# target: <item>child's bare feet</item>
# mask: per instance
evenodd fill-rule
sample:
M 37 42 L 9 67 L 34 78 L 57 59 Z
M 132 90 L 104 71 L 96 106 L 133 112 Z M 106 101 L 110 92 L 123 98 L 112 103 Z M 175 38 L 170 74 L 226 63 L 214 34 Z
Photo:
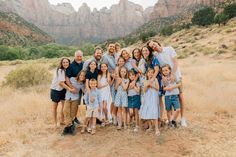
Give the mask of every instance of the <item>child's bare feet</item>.
M 158 128 L 155 133 L 156 136 L 160 136 L 160 132 Z
M 85 131 L 86 127 L 84 125 L 81 130 L 82 135 L 84 132 L 85 134 Z
M 92 128 L 91 135 L 93 135 L 97 132 L 95 131 L 97 130 L 93 129 Z

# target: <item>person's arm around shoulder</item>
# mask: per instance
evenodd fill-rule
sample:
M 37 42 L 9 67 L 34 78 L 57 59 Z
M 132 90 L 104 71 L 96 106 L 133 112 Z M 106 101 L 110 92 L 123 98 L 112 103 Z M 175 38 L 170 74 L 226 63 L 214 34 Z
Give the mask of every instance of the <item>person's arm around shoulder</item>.
M 178 65 L 177 54 L 173 47 L 169 47 L 168 49 L 170 57 L 171 57 L 173 64 L 174 65 L 172 70 L 171 73 L 172 74 L 171 77 L 171 81 L 174 82 L 175 80 L 176 72 L 178 68 Z

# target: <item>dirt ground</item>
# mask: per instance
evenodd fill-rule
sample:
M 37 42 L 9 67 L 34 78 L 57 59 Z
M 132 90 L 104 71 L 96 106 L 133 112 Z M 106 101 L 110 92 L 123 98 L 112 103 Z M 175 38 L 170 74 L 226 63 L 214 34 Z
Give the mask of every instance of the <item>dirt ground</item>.
M 102 128 L 98 127 L 96 135 L 84 134 L 79 134 L 80 128 L 75 136 L 61 136 L 63 126 L 55 130 L 52 124 L 51 105 L 49 97 L 49 84 L 22 90 L 17 90 L 5 87 L 2 87 L 0 91 L 0 156 L 9 157 L 7 156 L 22 157 L 73 157 L 77 156 L 90 157 L 106 157 L 110 156 L 114 157 L 119 156 L 139 157 L 175 156 L 173 157 L 184 156 L 192 156 L 221 157 L 236 156 L 236 119 L 234 114 L 236 110 L 236 59 L 214 59 L 207 57 L 190 58 L 179 60 L 181 69 L 183 76 L 184 90 L 186 101 L 186 115 L 188 122 L 188 127 L 175 129 L 161 128 L 162 135 L 156 139 L 154 132 L 148 133 L 141 131 L 135 134 L 131 129 L 118 131 L 113 126 Z M 10 69 L 14 69 L 14 66 L 0 66 L 0 76 L 1 82 Z M 85 113 L 84 106 L 81 106 L 79 116 L 82 120 Z

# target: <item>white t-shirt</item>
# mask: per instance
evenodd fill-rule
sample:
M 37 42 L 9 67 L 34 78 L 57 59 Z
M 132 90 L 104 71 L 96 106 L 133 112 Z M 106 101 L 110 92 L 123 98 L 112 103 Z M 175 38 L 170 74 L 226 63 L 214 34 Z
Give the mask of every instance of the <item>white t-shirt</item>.
M 63 88 L 58 84 L 62 81 L 65 81 L 65 71 L 61 69 L 58 69 L 58 73 L 57 71 L 55 71 L 53 79 L 51 85 L 51 89 L 59 91 L 63 90 Z
M 163 51 L 158 53 L 159 52 L 155 52 L 154 54 L 157 58 L 160 64 L 160 66 L 162 66 L 166 64 L 169 64 L 172 69 L 174 68 L 173 58 L 177 57 L 177 55 L 175 51 L 172 47 L 163 47 Z M 177 79 L 183 78 L 182 77 L 179 67 L 177 67 L 176 76 Z

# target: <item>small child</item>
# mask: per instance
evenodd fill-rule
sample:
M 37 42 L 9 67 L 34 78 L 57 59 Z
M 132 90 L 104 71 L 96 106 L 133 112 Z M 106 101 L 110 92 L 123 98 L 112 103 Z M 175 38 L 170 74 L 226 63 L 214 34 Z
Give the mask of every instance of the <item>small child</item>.
M 86 113 L 86 117 L 84 123 L 84 125 L 81 131 L 81 133 L 84 133 L 87 126 L 88 126 L 88 124 L 89 120 L 92 128 L 92 130 L 91 131 L 88 127 L 87 130 L 89 133 L 90 131 L 92 135 L 96 133 L 96 119 L 98 116 L 98 114 L 100 109 L 99 105 L 100 106 L 102 105 L 101 96 L 99 90 L 95 87 L 97 87 L 97 81 L 94 79 L 90 79 L 89 84 L 90 89 L 90 94 L 88 92 L 88 91 L 86 92 L 84 97 L 85 103 L 87 107 Z M 94 101 L 92 103 L 89 95 L 93 96 Z
M 134 86 L 131 86 L 131 82 L 135 81 L 135 77 L 136 77 L 135 73 L 132 69 L 128 74 L 129 74 L 129 78 L 130 82 L 128 89 L 128 103 L 129 113 L 128 118 L 130 117 L 134 117 L 135 119 L 135 127 L 134 132 L 137 132 L 139 128 L 139 112 L 138 114 L 141 104 L 140 92 L 140 88 L 141 84 L 138 82 L 136 82 Z M 128 121 L 129 123 L 129 120 Z
M 112 77 L 110 85 L 111 85 L 111 92 L 112 100 L 111 109 L 113 121 L 113 123 L 116 127 L 117 123 L 117 116 L 118 108 L 114 105 L 116 94 L 115 84 L 116 80 L 118 77 L 119 73 L 119 69 L 123 66 L 125 65 L 125 61 L 124 58 L 120 57 L 119 57 L 117 61 L 117 65 L 115 69 L 111 75 Z
M 115 98 L 115 106 L 118 107 L 118 125 L 117 129 L 120 130 L 122 126 L 122 122 L 123 122 L 125 130 L 127 128 L 127 124 L 126 109 L 128 106 L 128 102 L 127 89 L 129 84 L 129 80 L 127 79 L 128 73 L 127 69 L 124 66 L 119 69 L 119 77 L 116 79 L 115 88 L 117 91 Z
M 170 127 L 177 127 L 177 125 L 176 121 L 180 113 L 180 109 L 179 94 L 179 90 L 178 88 L 180 87 L 181 83 L 179 83 L 180 79 L 179 81 L 177 77 L 175 82 L 172 82 L 171 79 L 171 69 L 170 65 L 167 64 L 163 66 L 162 65 L 161 69 L 163 77 L 165 77 L 167 81 L 163 81 L 165 94 L 165 102 L 169 124 Z M 175 113 L 174 111 L 174 115 L 172 111 L 172 106 L 173 106 Z
M 79 103 L 79 92 L 81 89 L 83 93 L 85 89 L 85 71 L 80 71 L 80 72 L 75 79 L 75 77 L 71 77 L 70 80 L 73 87 L 75 87 L 76 88 L 72 91 L 68 90 L 67 89 L 65 98 L 66 100 L 64 109 L 65 121 L 66 126 L 64 129 L 62 134 L 65 135 L 70 134 L 74 134 L 75 132 L 75 126 L 72 121 L 73 121 L 76 116 L 77 112 L 77 110 Z M 73 92 L 74 91 L 76 92 Z
M 144 83 L 144 103 L 141 107 L 140 111 L 140 115 L 141 119 L 149 121 L 148 122 L 149 129 L 146 131 L 151 131 L 152 129 L 152 119 L 154 122 L 155 128 L 155 132 L 156 136 L 160 136 L 160 132 L 158 128 L 158 118 L 160 118 L 160 108 L 159 99 L 159 95 L 158 90 L 159 92 L 159 86 L 158 82 L 156 78 L 154 78 L 154 69 L 150 68 L 148 68 L 147 73 L 147 79 Z
M 111 93 L 110 88 L 110 84 L 111 80 L 110 75 L 108 71 L 108 67 L 106 63 L 101 63 L 101 70 L 98 76 L 98 87 L 100 94 L 101 92 L 102 106 L 101 105 L 102 110 L 101 115 L 103 120 L 102 121 L 102 126 L 104 126 L 109 123 L 108 119 L 109 120 L 111 119 L 110 104 L 110 97 Z

